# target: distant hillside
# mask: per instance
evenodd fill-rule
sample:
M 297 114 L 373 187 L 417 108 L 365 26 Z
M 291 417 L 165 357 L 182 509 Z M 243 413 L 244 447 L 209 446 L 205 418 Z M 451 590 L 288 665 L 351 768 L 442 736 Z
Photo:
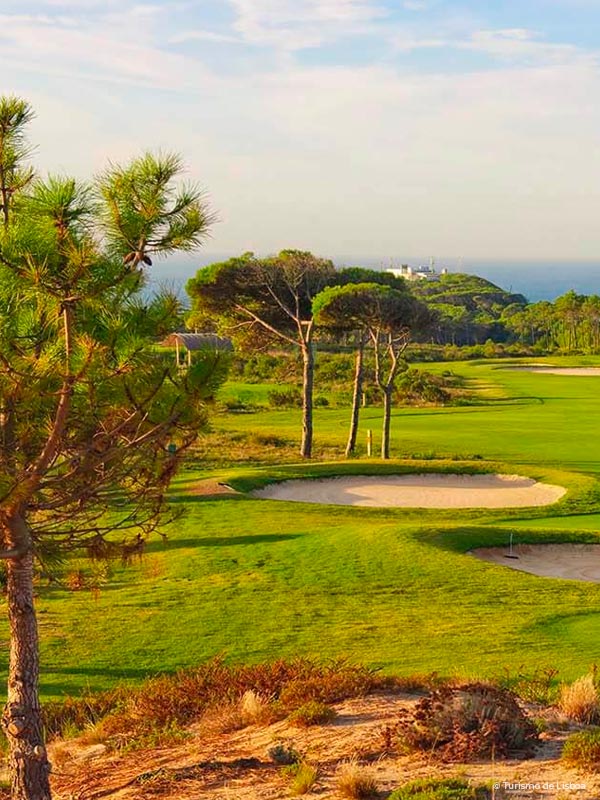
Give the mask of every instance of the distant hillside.
M 482 343 L 489 339 L 504 341 L 508 335 L 502 319 L 504 310 L 509 306 L 525 306 L 528 300 L 522 295 L 508 292 L 489 281 L 477 276 L 460 273 L 449 273 L 441 276 L 438 281 L 417 281 L 411 284 L 414 293 L 428 304 L 437 314 L 434 336 L 437 343 L 470 344 Z

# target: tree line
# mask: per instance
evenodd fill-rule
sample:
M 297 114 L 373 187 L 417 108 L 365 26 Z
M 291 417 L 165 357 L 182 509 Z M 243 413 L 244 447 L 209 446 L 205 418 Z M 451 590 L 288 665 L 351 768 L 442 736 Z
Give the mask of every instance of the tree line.
M 381 458 L 389 459 L 392 398 L 402 356 L 413 336 L 424 333 L 431 324 L 432 316 L 426 305 L 411 293 L 405 281 L 389 273 L 359 268 L 336 270 L 332 261 L 316 257 L 307 251 L 285 250 L 274 256 L 261 259 L 250 253 L 202 268 L 186 285 L 192 304 L 187 323 L 192 329 L 213 326 L 235 339 L 242 348 L 255 351 L 277 343 L 300 353 L 303 365 L 302 388 L 302 434 L 300 453 L 303 458 L 312 457 L 315 353 L 317 335 L 342 337 L 353 345 L 356 355 L 351 421 L 346 452 L 349 456 L 355 450 L 364 375 L 364 348 L 372 348 L 375 367 L 375 380 L 381 395 L 383 407 Z

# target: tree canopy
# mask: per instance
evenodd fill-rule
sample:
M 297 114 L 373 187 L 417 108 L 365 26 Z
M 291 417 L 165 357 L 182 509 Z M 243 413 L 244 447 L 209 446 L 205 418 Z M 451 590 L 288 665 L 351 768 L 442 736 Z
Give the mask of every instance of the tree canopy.
M 9 741 L 12 795 L 16 800 L 49 799 L 48 767 L 38 696 L 38 643 L 33 594 L 34 558 L 43 561 L 79 548 L 97 557 L 138 552 L 146 536 L 169 517 L 164 494 L 183 450 L 195 439 L 206 418 L 206 401 L 225 376 L 226 362 L 215 354 L 183 372 L 153 343 L 170 328 L 180 312 L 178 301 L 165 293 L 149 301 L 141 293 L 152 257 L 196 248 L 206 236 L 212 217 L 199 188 L 177 185 L 182 163 L 176 155 L 145 155 L 124 166 L 111 166 L 95 181 L 83 182 L 60 176 L 38 179 L 25 161 L 29 152 L 24 129 L 33 112 L 25 102 L 9 97 L 0 101 L 0 192 L 4 224 L 0 228 L 0 531 L 7 572 L 7 593 L 11 637 L 8 696 L 1 723 Z

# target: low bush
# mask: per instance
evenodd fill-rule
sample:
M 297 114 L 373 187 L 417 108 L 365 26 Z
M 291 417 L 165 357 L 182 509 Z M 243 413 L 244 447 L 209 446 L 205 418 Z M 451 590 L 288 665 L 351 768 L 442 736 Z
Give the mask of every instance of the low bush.
M 388 684 L 365 667 L 349 665 L 344 661 L 321 665 L 302 658 L 287 662 L 282 660 L 256 665 L 227 665 L 219 658 L 195 668 L 182 670 L 174 674 L 155 677 L 144 682 L 139 688 L 123 687 L 107 692 L 46 704 L 43 709 L 46 730 L 49 738 L 62 735 L 63 730 L 75 727 L 81 730 L 96 725 L 98 738 L 118 747 L 153 730 L 166 730 L 171 726 L 184 726 L 209 714 L 224 714 L 234 722 L 241 716 L 240 703 L 245 694 L 250 691 L 260 698 L 266 698 L 280 714 L 288 714 L 312 700 L 329 703 L 367 694 L 371 690 Z
M 315 767 L 305 762 L 300 762 L 283 768 L 284 775 L 289 778 L 289 791 L 292 796 L 299 796 L 307 793 L 314 785 L 318 776 L 318 769 Z
M 570 736 L 565 742 L 562 754 L 562 758 L 565 763 L 571 766 L 591 772 L 600 772 L 600 728 L 596 727 L 588 730 L 578 732 Z
M 600 698 L 594 674 L 589 674 L 578 679 L 571 684 L 565 684 L 561 686 L 558 703 L 559 708 L 568 718 L 587 724 L 600 722 Z
M 418 404 L 423 403 L 443 405 L 449 402 L 451 398 L 448 388 L 451 383 L 450 378 L 420 370 L 411 368 L 402 373 L 396 381 L 399 401 Z
M 387 731 L 388 740 L 391 744 L 395 738 L 398 746 L 405 751 L 419 751 L 431 754 L 443 761 L 466 761 L 489 757 L 506 758 L 530 750 L 538 737 L 535 726 L 526 716 L 512 693 L 486 684 L 474 683 L 456 687 L 444 687 L 431 693 L 417 703 L 413 710 L 404 712 L 397 724 Z
M 476 787 L 461 779 L 454 779 L 420 779 L 408 783 L 396 790 L 389 796 L 388 800 L 491 800 L 492 795 L 490 790 L 483 786 Z
M 290 389 L 273 390 L 269 391 L 267 396 L 269 404 L 273 407 L 293 408 L 294 407 L 302 407 L 302 396 L 300 390 L 296 388 L 288 388 Z
M 510 690 L 523 700 L 527 702 L 535 703 L 546 706 L 551 704 L 556 699 L 556 679 L 559 671 L 551 667 L 540 667 L 527 675 L 520 669 L 514 674 L 505 668 L 504 673 L 498 680 L 498 685 L 502 688 Z
M 354 761 L 344 763 L 340 766 L 336 775 L 335 784 L 336 788 L 340 795 L 348 800 L 366 800 L 377 797 L 378 793 L 378 789 L 377 784 L 371 772 L 368 768 L 363 767 Z
M 291 713 L 288 718 L 290 723 L 298 727 L 305 727 L 328 724 L 336 718 L 337 714 L 335 710 L 324 703 L 315 700 L 311 700 L 298 708 Z
M 284 765 L 291 765 L 296 764 L 302 761 L 302 754 L 297 750 L 292 742 L 288 740 L 283 740 L 276 742 L 267 749 L 267 753 L 270 759 L 277 764 Z
M 276 715 L 273 707 L 268 698 L 263 697 L 251 689 L 244 692 L 240 701 L 240 712 L 242 721 L 245 725 L 260 724 L 268 724 L 273 721 Z

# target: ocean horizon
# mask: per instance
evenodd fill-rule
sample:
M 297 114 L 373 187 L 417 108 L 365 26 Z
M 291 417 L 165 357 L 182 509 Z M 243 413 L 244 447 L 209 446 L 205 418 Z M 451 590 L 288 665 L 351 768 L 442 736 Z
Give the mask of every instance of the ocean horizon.
M 543 300 L 553 300 L 571 290 L 581 294 L 600 294 L 600 261 L 558 260 L 460 259 L 446 259 L 440 258 L 435 260 L 435 267 L 439 270 L 446 268 L 450 272 L 462 272 L 483 277 L 509 292 L 523 294 L 531 303 Z M 167 286 L 183 297 L 185 293 L 185 283 L 202 266 L 229 258 L 229 254 L 211 254 L 203 253 L 194 258 L 174 259 L 163 262 L 157 261 L 150 274 L 150 289 L 155 291 L 162 286 Z M 398 258 L 340 256 L 332 258 L 337 267 L 360 266 L 377 269 L 384 269 L 406 263 L 415 266 L 429 264 L 429 258 Z

